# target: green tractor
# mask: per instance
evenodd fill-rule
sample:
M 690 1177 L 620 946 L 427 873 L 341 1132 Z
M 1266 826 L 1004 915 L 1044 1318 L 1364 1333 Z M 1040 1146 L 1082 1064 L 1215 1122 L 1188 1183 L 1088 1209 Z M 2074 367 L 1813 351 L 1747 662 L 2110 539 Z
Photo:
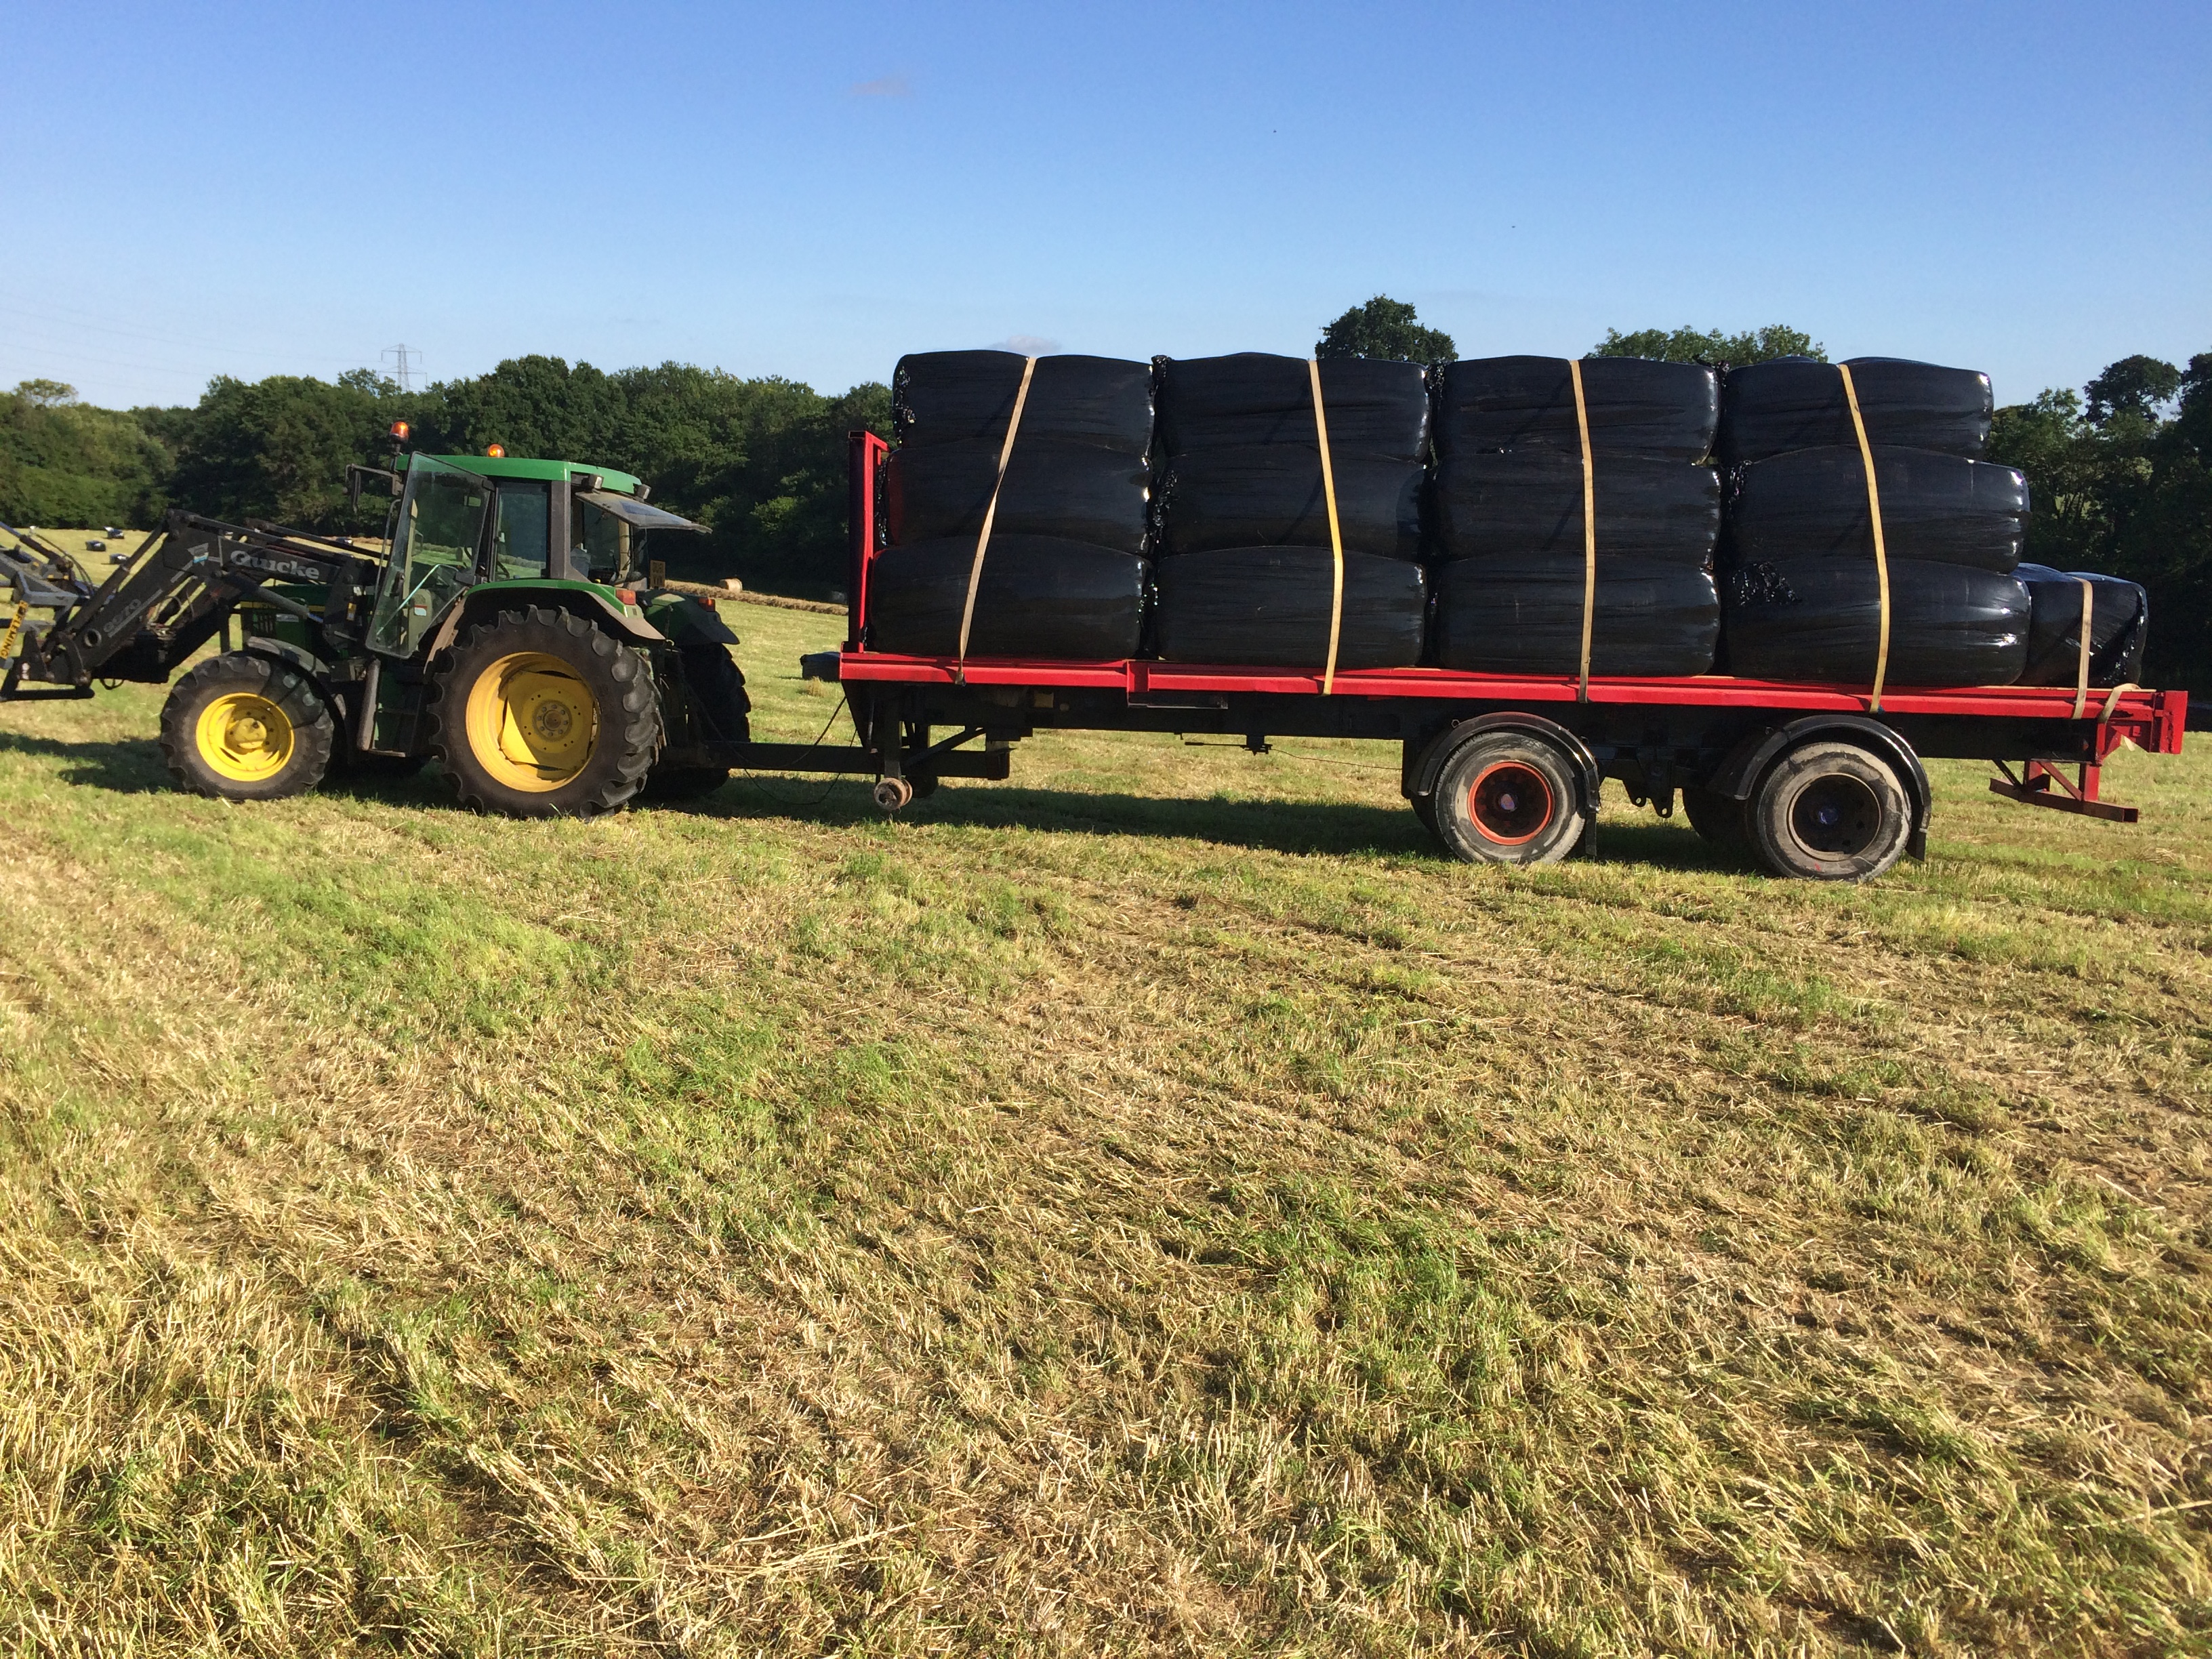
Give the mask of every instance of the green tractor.
M 91 696 L 94 680 L 161 683 L 218 633 L 225 648 L 182 674 L 162 711 L 160 743 L 169 769 L 185 788 L 234 800 L 279 799 L 314 787 L 332 772 L 398 771 L 437 759 L 465 805 L 520 817 L 595 814 L 619 808 L 638 795 L 694 796 L 718 787 L 747 750 L 749 702 L 712 595 L 669 589 L 645 554 L 647 537 L 702 527 L 650 504 L 642 482 L 615 469 L 495 453 L 481 457 L 411 455 L 403 470 L 349 468 L 349 492 L 380 483 L 394 497 L 382 546 L 252 521 L 239 526 L 176 512 L 99 586 L 50 541 L 1 526 L 0 579 L 13 580 L 13 612 L 0 612 L 0 699 Z

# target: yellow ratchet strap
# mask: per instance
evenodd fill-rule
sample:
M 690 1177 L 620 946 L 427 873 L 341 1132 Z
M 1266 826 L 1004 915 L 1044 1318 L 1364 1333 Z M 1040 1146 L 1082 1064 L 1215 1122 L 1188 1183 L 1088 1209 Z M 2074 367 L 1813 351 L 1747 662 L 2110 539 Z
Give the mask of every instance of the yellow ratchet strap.
M 1841 363 L 1838 368 L 1861 453 L 1871 518 L 1874 552 L 1879 586 L 1880 628 L 1878 652 L 1869 711 L 1879 713 L 1889 652 L 1891 628 L 1891 604 L 1883 520 L 1873 456 L 1849 365 Z
M 1588 702 L 1592 647 L 1596 578 L 1595 555 L 1594 463 L 1583 375 L 1579 360 L 1570 358 L 1569 362 L 1579 431 L 1583 479 L 1583 513 L 1585 533 L 1585 582 L 1581 633 L 1578 697 Z
M 1308 360 L 1319 454 L 1333 559 L 1333 590 L 1329 635 L 1322 694 L 1332 695 L 1340 645 L 1344 577 L 1344 558 L 1318 359 Z
M 1000 494 L 1037 358 L 1026 356 L 1021 380 L 1004 439 L 994 489 L 983 518 L 970 570 L 958 639 L 956 678 L 964 684 L 964 671 L 981 575 Z
M 2124 692 L 2142 689 L 2135 683 L 2130 682 L 2122 684 L 2112 688 L 2105 703 L 2100 717 L 2100 723 L 2108 722 L 2112 719 L 2121 697 Z
M 0 636 L 0 660 L 10 659 L 15 656 L 21 633 L 30 607 L 27 600 L 18 600 L 4 635 Z
M 2091 657 L 2091 635 L 2094 605 L 2094 585 L 2088 579 L 2078 579 L 2082 591 L 2082 606 L 2080 624 L 2080 643 L 2077 675 L 2077 694 L 2071 718 L 2078 720 L 2086 714 Z

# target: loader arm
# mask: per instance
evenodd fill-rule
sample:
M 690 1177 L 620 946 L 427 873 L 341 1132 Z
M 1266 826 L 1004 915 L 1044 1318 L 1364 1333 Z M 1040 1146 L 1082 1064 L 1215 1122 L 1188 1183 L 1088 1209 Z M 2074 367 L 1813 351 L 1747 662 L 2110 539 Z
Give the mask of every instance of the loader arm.
M 334 641 L 356 642 L 361 635 L 356 611 L 373 588 L 380 560 L 347 544 L 258 521 L 236 525 L 174 511 L 94 592 L 69 598 L 52 625 L 40 632 L 23 631 L 0 692 L 0 698 L 41 695 L 20 689 L 28 680 L 86 692 L 95 678 L 161 683 L 221 628 L 240 602 L 251 599 L 313 622 Z M 327 598 L 320 613 L 267 587 L 271 580 L 322 586 Z M 24 595 L 27 583 L 18 576 L 16 593 Z

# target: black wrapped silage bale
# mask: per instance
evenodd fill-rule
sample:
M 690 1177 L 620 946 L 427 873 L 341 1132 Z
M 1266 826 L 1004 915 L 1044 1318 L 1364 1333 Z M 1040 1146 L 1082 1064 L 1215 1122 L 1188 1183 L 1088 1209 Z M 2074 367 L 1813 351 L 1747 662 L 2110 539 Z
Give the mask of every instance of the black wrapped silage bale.
M 1188 554 L 1162 559 L 1156 567 L 1155 642 L 1160 659 L 1185 664 L 1321 670 L 1327 660 L 1333 588 L 1333 556 L 1328 548 L 1258 547 Z M 1337 666 L 1339 670 L 1413 666 L 1419 662 L 1423 647 L 1427 595 L 1424 568 L 1408 561 L 1347 553 L 1345 559 Z
M 894 377 L 894 418 L 900 441 L 884 471 L 884 524 L 891 544 L 870 564 L 869 644 L 880 650 L 946 656 L 958 652 L 960 621 L 987 513 L 997 491 L 968 646 L 968 654 L 1097 661 L 1133 656 L 1140 646 L 1147 566 L 1152 368 L 1147 363 L 1076 356 L 1037 358 L 1009 451 L 1005 451 L 1026 360 L 1000 350 L 913 354 L 901 360 Z
M 1160 532 L 1158 550 L 1163 556 L 1233 547 L 1328 545 L 1329 527 L 1319 451 L 1310 442 L 1206 447 L 1175 455 L 1162 470 L 1155 511 Z M 1340 538 L 1345 551 L 1416 560 L 1421 552 L 1421 467 L 1395 459 L 1341 451 L 1332 441 L 1332 470 Z
M 1434 659 L 1443 667 L 1475 672 L 1573 674 L 1580 671 L 1585 572 L 1581 559 L 1500 557 L 1454 561 L 1438 568 L 1432 637 Z M 1589 672 L 1595 676 L 1669 677 L 1711 672 L 1721 626 L 1716 580 L 1709 570 L 1674 561 L 1601 556 L 1598 562 Z
M 2027 480 L 2014 469 L 1948 454 L 1888 445 L 1871 447 L 1889 558 L 1949 562 L 2006 574 L 2019 562 L 2028 507 Z M 1862 453 L 1856 445 L 1796 450 L 1744 466 L 1735 475 L 1729 507 L 1728 559 L 1734 563 L 1825 556 L 1872 558 L 1872 525 Z
M 1206 358 L 1158 360 L 1158 436 L 1170 459 L 1197 449 L 1265 445 L 1304 446 L 1310 453 L 1316 441 L 1310 364 L 1301 359 L 1258 352 Z M 1332 454 L 1369 454 L 1419 465 L 1426 456 L 1429 404 L 1425 373 L 1418 364 L 1390 360 L 1334 357 L 1320 360 L 1319 369 Z
M 2027 587 L 2032 607 L 2027 665 L 2018 683 L 2040 686 L 2070 686 L 2080 683 L 2084 582 L 2090 584 L 2088 684 L 2105 688 L 2135 682 L 2140 674 L 2147 635 L 2147 592 L 2133 581 L 2093 573 L 2063 573 L 2039 564 L 2021 563 L 2012 574 Z
M 1434 541 L 1443 559 L 1528 558 L 1548 554 L 1571 560 L 1578 583 L 1584 557 L 1583 483 L 1580 453 L 1547 447 L 1495 452 L 1462 452 L 1438 466 L 1434 495 Z M 1716 470 L 1675 460 L 1615 454 L 1599 457 L 1594 467 L 1596 543 L 1601 568 L 1618 556 L 1657 562 L 1686 570 L 1709 568 L 1721 525 L 1721 486 Z
M 1454 362 L 1443 368 L 1436 400 L 1433 438 L 1439 459 L 1446 462 L 1467 452 L 1542 447 L 1581 454 L 1581 437 L 1568 359 L 1518 356 Z M 1629 455 L 1695 463 L 1712 452 L 1719 410 L 1718 376 L 1711 368 L 1634 358 L 1581 359 L 1585 404 L 1593 455 Z
M 1129 554 L 1059 538 L 994 534 L 981 574 L 969 647 L 969 656 L 1095 661 L 1132 658 L 1139 647 L 1147 562 Z M 926 655 L 955 655 L 975 548 L 974 538 L 956 538 L 892 548 L 878 553 L 869 566 L 869 646 L 878 650 Z
M 1018 440 L 1041 439 L 1083 443 L 1122 454 L 1143 457 L 1150 447 L 1153 423 L 1152 368 L 1149 363 L 1070 354 L 1036 359 Z M 1003 438 L 1020 386 L 1024 357 L 1000 349 L 913 353 L 901 359 L 892 379 L 894 431 L 902 448 Z
M 998 482 L 1003 435 L 895 449 L 887 459 L 884 471 L 885 524 L 893 545 L 979 533 L 995 488 L 1000 489 L 993 536 L 1022 533 L 1077 540 L 1133 555 L 1144 553 L 1148 526 L 1150 471 L 1143 455 L 1030 433 L 1027 411 L 1008 461 L 1003 487 Z
M 1316 366 L 1300 359 L 1254 353 L 1204 359 L 1158 360 L 1162 492 L 1154 641 L 1163 659 L 1194 664 L 1321 669 L 1328 659 L 1334 571 L 1314 398 Z M 1394 361 L 1330 357 L 1317 364 L 1345 565 L 1337 665 L 1343 669 L 1414 665 L 1421 659 L 1426 608 L 1425 575 L 1418 562 L 1428 416 L 1426 375 L 1418 365 Z
M 1723 573 L 1723 666 L 1728 673 L 1753 678 L 1867 685 L 1875 672 L 1880 634 L 1880 581 L 1871 556 L 1852 557 L 1764 560 L 1732 566 Z M 2012 684 L 2027 662 L 2031 608 L 2027 588 L 2014 576 L 1965 565 L 1891 557 L 1887 562 L 1892 618 L 1885 684 L 1895 688 Z
M 1706 464 L 1717 417 L 1717 376 L 1706 368 L 1637 359 L 1515 356 L 1459 362 L 1445 368 L 1438 382 L 1431 543 L 1440 557 L 1432 649 L 1440 665 L 1469 672 L 1574 674 L 1581 669 L 1588 554 L 1594 543 L 1595 586 L 1589 595 L 1592 675 L 1687 676 L 1711 672 L 1718 629 L 1718 604 L 1711 568 L 1721 520 L 1719 475 Z M 1573 391 L 1578 368 L 1589 435 L 1592 518 L 1586 523 L 1583 421 Z
M 1857 439 L 1837 365 L 1793 356 L 1729 370 L 1723 386 L 1718 443 L 1722 465 L 1732 466 L 1803 448 L 1856 445 Z M 1927 450 L 1971 459 L 1980 457 L 1986 445 L 1994 407 L 1990 384 L 1985 374 L 1900 359 L 1867 357 L 1847 359 L 1869 442 Z

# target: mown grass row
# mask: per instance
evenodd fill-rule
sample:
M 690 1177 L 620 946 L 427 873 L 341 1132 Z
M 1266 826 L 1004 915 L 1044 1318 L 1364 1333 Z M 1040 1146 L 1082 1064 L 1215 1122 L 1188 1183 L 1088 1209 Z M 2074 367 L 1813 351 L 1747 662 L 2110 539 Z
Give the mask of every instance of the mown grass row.
M 1021 750 L 1012 785 L 951 785 L 897 824 L 878 821 L 856 786 L 739 781 L 699 809 L 525 826 L 456 812 L 435 781 L 241 809 L 164 789 L 143 691 L 94 702 L 0 713 L 0 810 L 10 825 L 0 991 L 0 1628 L 30 1650 L 902 1651 L 2162 1652 L 2204 1643 L 2212 1620 L 2207 1387 L 2208 768 L 2193 757 L 2115 769 L 2148 822 L 2130 830 L 2004 806 L 1968 768 L 1942 768 L 1935 858 L 1865 890 L 1784 885 L 1723 866 L 1680 825 L 1609 823 L 1600 858 L 1523 874 L 1441 862 L 1396 799 L 1394 756 L 1299 742 L 1262 758 L 1157 738 L 1052 736 Z M 835 626 L 801 613 L 745 611 L 745 661 L 773 736 L 811 738 L 835 702 L 790 672 Z

